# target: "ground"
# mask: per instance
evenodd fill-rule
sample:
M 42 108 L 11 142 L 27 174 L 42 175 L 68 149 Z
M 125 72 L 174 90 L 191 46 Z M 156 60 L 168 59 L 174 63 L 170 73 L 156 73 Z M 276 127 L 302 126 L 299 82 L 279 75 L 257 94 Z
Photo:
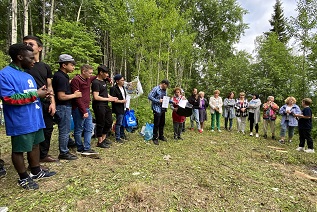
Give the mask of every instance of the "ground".
M 17 186 L 17 175 L 10 159 L 10 138 L 5 136 L 5 130 L 1 127 L 1 158 L 5 160 L 5 167 L 8 173 L 5 177 L 0 179 L 0 207 L 8 207 L 10 211 L 235 211 L 317 211 L 317 182 L 296 174 L 295 170 L 317 178 L 316 154 L 311 154 L 295 151 L 298 144 L 298 133 L 294 138 L 292 143 L 280 144 L 275 140 L 251 137 L 247 134 L 243 135 L 234 131 L 210 132 L 210 122 L 207 122 L 204 132 L 200 134 L 197 130 L 191 131 L 187 129 L 183 136 L 184 140 L 173 141 L 171 122 L 170 117 L 167 121 L 166 133 L 169 142 L 162 142 L 157 146 L 150 142 L 145 142 L 138 132 L 128 134 L 129 141 L 123 144 L 114 143 L 110 149 L 96 149 L 96 139 L 92 141 L 94 149 L 100 153 L 100 159 L 81 157 L 75 161 L 62 161 L 58 163 L 42 164 L 57 172 L 53 178 L 39 180 L 40 189 L 36 191 L 25 191 Z M 50 155 L 58 156 L 57 132 L 55 128 Z M 285 148 L 281 151 L 277 150 L 271 146 Z M 187 119 L 187 128 L 190 120 Z

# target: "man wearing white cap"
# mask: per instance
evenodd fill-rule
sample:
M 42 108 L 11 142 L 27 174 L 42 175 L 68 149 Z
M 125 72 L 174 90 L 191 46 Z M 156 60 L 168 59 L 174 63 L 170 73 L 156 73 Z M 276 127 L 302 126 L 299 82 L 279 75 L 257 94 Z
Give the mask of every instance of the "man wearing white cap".
M 72 109 L 71 103 L 72 99 L 82 97 L 82 93 L 77 90 L 72 93 L 69 81 L 68 73 L 74 72 L 75 66 L 75 61 L 71 55 L 65 54 L 61 54 L 59 58 L 58 62 L 60 66 L 58 71 L 54 74 L 52 83 L 55 94 L 56 110 L 56 115 L 58 120 L 59 138 L 58 136 L 59 142 L 59 149 L 60 153 L 58 158 L 62 160 L 74 160 L 78 158 L 69 152 L 68 145 L 69 136 L 70 132 L 70 124 Z

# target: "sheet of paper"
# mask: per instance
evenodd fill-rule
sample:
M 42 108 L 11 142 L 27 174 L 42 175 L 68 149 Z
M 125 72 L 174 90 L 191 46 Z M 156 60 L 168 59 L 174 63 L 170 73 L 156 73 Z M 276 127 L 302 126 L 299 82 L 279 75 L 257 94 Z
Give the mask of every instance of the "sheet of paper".
M 129 95 L 126 96 L 126 101 L 125 108 L 130 108 L 130 104 L 131 96 Z
M 185 108 L 188 101 L 189 100 L 180 100 L 178 104 L 179 107 L 184 108 Z
M 168 108 L 169 104 L 169 101 L 170 97 L 166 96 L 163 97 L 162 108 Z

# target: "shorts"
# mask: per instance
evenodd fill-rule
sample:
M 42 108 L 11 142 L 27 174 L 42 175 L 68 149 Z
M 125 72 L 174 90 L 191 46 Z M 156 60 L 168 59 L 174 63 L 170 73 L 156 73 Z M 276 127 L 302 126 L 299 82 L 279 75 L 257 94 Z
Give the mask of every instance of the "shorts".
M 38 131 L 27 134 L 16 136 L 12 136 L 11 139 L 12 148 L 12 152 L 31 152 L 33 148 L 33 146 L 38 144 L 45 140 L 44 136 L 43 129 L 38 130 Z

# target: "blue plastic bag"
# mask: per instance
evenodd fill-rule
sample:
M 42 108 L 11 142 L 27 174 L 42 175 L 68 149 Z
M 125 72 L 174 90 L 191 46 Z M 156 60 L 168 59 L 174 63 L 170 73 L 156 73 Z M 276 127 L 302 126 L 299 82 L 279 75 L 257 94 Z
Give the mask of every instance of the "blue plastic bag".
M 153 137 L 153 132 L 154 124 L 152 124 L 146 123 L 145 129 L 144 132 L 144 139 L 147 141 L 151 140 Z
M 123 125 L 125 128 L 129 127 L 133 127 L 137 126 L 137 120 L 135 116 L 134 110 L 127 110 L 125 113 L 124 117 L 124 121 Z

